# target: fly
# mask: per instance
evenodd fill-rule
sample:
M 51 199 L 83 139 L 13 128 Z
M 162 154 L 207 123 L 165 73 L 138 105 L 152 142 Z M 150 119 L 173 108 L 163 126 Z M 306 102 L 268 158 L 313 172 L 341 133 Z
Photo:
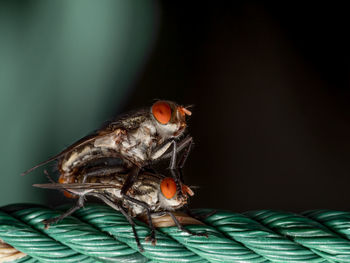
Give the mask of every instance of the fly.
M 47 227 L 51 224 L 59 221 L 73 213 L 84 205 L 85 197 L 89 196 L 93 196 L 98 198 L 111 207 L 121 212 L 126 218 L 131 225 L 139 250 L 143 252 L 134 224 L 132 217 L 147 215 L 149 226 L 151 230 L 151 235 L 145 240 L 151 241 L 154 246 L 156 244 L 155 229 L 152 220 L 152 214 L 166 214 L 170 215 L 174 222 L 181 230 L 194 235 L 204 235 L 202 234 L 195 234 L 183 227 L 172 212 L 181 208 L 187 203 L 188 196 L 194 195 L 193 191 L 187 186 L 183 184 L 181 189 L 185 193 L 182 199 L 177 198 L 176 184 L 173 178 L 164 176 L 160 174 L 145 172 L 141 172 L 128 192 L 126 200 L 121 191 L 123 186 L 129 175 L 122 173 L 113 173 L 102 176 L 92 176 L 87 178 L 80 174 L 75 177 L 75 182 L 62 184 L 61 183 L 35 184 L 34 186 L 42 188 L 55 189 L 66 191 L 78 197 L 78 202 L 70 209 L 58 217 L 53 218 L 43 221 Z
M 162 159 L 170 158 L 170 170 L 176 184 L 176 189 L 178 194 L 177 198 L 183 198 L 183 193 L 181 187 L 181 181 L 179 169 L 183 167 L 191 148 L 192 142 L 192 137 L 188 136 L 182 139 L 186 126 L 186 116 L 190 116 L 191 112 L 186 108 L 170 101 L 157 101 L 150 108 L 141 110 L 127 114 L 107 123 L 100 129 L 76 142 L 58 154 L 26 171 L 22 175 L 27 174 L 39 167 L 55 160 L 58 161 L 57 167 L 60 174 L 59 183 L 72 183 L 75 173 L 97 160 L 105 158 L 112 158 L 122 161 L 114 167 L 116 171 L 129 173 L 121 189 L 121 195 L 125 195 L 136 180 L 141 170 L 155 162 Z M 180 162 L 177 162 L 177 154 L 184 149 Z M 113 167 L 105 167 L 100 170 L 102 176 L 105 172 L 105 169 L 113 169 Z M 93 174 L 85 173 L 84 177 L 96 176 L 96 173 Z

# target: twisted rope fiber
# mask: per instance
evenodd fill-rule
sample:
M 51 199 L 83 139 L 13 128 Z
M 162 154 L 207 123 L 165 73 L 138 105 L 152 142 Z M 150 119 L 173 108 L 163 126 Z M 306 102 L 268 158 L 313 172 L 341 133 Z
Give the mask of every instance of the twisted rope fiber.
M 63 212 L 35 205 L 12 205 L 0 209 L 0 239 L 28 255 L 13 262 L 152 262 L 330 262 L 350 262 L 350 212 L 324 210 L 308 211 L 299 215 L 294 213 L 265 210 L 248 212 L 241 214 L 223 211 L 219 211 L 203 220 L 206 225 L 189 225 L 185 227 L 194 232 L 208 232 L 208 238 L 203 236 L 193 236 L 179 230 L 175 227 L 159 228 L 157 232 L 157 245 L 153 246 L 144 240 L 150 233 L 149 228 L 142 222 L 135 220 L 137 232 L 145 251 L 141 253 L 138 249 L 130 225 L 122 214 L 106 206 L 100 205 L 89 205 L 57 224 L 45 229 L 42 220 L 54 217 Z M 194 211 L 199 215 L 208 213 L 213 210 L 203 209 Z

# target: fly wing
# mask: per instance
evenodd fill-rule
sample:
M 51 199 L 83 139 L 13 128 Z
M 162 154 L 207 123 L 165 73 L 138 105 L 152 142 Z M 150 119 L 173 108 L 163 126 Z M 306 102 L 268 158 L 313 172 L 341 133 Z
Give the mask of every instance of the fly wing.
M 107 131 L 113 131 L 119 128 L 120 128 L 124 129 L 128 131 L 137 129 L 140 125 L 144 121 L 149 118 L 149 111 L 146 109 L 140 109 L 135 111 L 124 114 L 115 119 L 105 122 L 101 128 Z
M 149 114 L 147 110 L 143 109 L 130 114 L 124 115 L 116 119 L 111 120 L 104 123 L 101 128 L 86 136 L 71 145 L 65 149 L 61 152 L 45 161 L 42 162 L 29 169 L 21 174 L 23 176 L 44 165 L 59 158 L 72 151 L 76 148 L 85 144 L 87 144 L 95 140 L 100 137 L 104 136 L 113 132 L 119 129 L 127 131 L 137 129 L 144 120 L 147 119 Z
M 67 184 L 52 183 L 48 184 L 34 184 L 33 186 L 41 188 L 50 189 L 54 189 L 59 190 L 70 193 L 80 196 L 84 196 L 88 194 L 91 194 L 97 191 L 99 192 L 104 191 L 108 189 L 121 189 L 121 187 L 117 187 L 117 186 L 112 184 L 90 183 L 77 183 Z
M 84 137 L 71 145 L 58 154 L 38 164 L 22 173 L 21 176 L 23 176 L 46 164 L 51 162 L 72 151 L 77 147 L 90 142 L 94 141 L 94 140 L 103 135 L 96 133 L 95 133 Z
M 92 183 L 70 183 L 66 184 L 56 183 L 49 183 L 47 184 L 33 184 L 34 187 L 42 188 L 47 189 L 66 189 L 64 190 L 71 189 L 91 190 L 99 189 L 121 188 L 116 185 L 112 184 Z

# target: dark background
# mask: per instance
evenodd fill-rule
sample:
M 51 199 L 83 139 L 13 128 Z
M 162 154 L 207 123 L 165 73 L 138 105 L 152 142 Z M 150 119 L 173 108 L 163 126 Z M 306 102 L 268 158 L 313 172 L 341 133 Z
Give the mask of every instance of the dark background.
M 193 135 L 196 144 L 186 167 L 186 182 L 199 187 L 193 200 L 193 206 L 224 208 L 236 211 L 271 208 L 297 211 L 318 208 L 348 209 L 349 193 L 350 121 L 349 116 L 349 42 L 348 38 L 349 18 L 346 6 L 325 4 L 309 5 L 292 4 L 288 5 L 244 1 L 228 3 L 218 1 L 177 3 L 165 1 L 161 3 L 162 21 L 158 38 L 150 58 L 125 106 L 126 110 L 156 98 L 168 98 L 184 104 L 194 104 L 193 115 L 189 122 L 189 132 Z
M 82 17 L 82 27 L 86 28 L 91 40 L 105 39 L 108 46 L 90 44 L 90 39 L 79 40 L 73 54 L 81 54 L 81 59 L 99 50 L 106 51 L 76 65 L 70 62 L 71 54 L 59 55 L 66 64 L 51 68 L 46 65 L 57 65 L 56 58 L 43 66 L 46 75 L 54 76 L 36 96 L 30 97 L 36 91 L 34 87 L 26 96 L 21 89 L 18 96 L 24 101 L 6 99 L 15 105 L 28 105 L 19 116 L 31 121 L 24 129 L 6 124 L 14 132 L 8 131 L 2 137 L 17 133 L 18 151 L 8 154 L 15 144 L 10 144 L 2 153 L 4 165 L 7 157 L 18 162 L 20 153 L 22 163 L 6 173 L 16 179 L 22 171 L 56 153 L 98 126 L 107 118 L 143 106 L 150 106 L 155 99 L 169 99 L 184 105 L 193 105 L 188 131 L 194 137 L 195 146 L 185 167 L 186 184 L 198 186 L 192 199 L 192 207 L 222 208 L 239 212 L 254 209 L 278 209 L 296 211 L 320 208 L 348 209 L 349 193 L 350 123 L 349 90 L 349 17 L 347 7 L 336 4 L 280 4 L 255 1 L 207 1 L 144 1 L 142 5 L 120 1 L 110 2 L 104 11 L 110 13 L 101 28 L 93 28 L 97 16 L 106 17 L 90 6 L 93 2 L 76 1 L 81 3 L 72 14 L 73 19 L 91 9 L 91 15 Z M 36 18 L 39 0 L 23 6 L 21 1 L 2 1 L 2 5 L 12 11 L 8 15 L 22 20 L 24 13 Z M 41 197 L 42 202 L 54 204 L 66 201 L 56 192 L 33 189 L 30 194 Z M 23 189 L 28 189 L 31 184 L 46 181 L 41 170 L 23 181 Z M 69 98 L 53 105 L 52 101 L 58 101 L 57 92 L 66 88 L 68 83 L 70 88 L 64 93 Z M 34 200 L 17 192 L 7 202 Z M 123 52 L 110 52 L 117 42 L 125 39 Z M 42 59 L 53 52 L 44 45 L 42 49 L 38 48 Z M 28 22 L 15 23 L 22 33 L 27 31 Z M 22 112 L 16 106 L 15 110 L 5 109 L 6 117 Z M 72 76 L 79 76 L 74 82 L 65 82 L 67 69 Z M 31 74 L 35 80 L 43 78 L 42 69 Z M 14 187 L 8 185 L 1 190 L 11 196 Z M 129 33 L 122 35 L 118 25 L 126 25 Z M 127 3 L 130 13 L 116 12 Z M 54 17 L 50 16 L 47 32 L 56 32 L 51 28 Z M 105 35 L 97 36 L 106 25 L 111 25 Z M 105 61 L 102 75 L 94 75 Z M 95 65 L 82 73 L 81 66 Z M 58 26 L 67 21 L 64 17 L 57 20 Z M 56 43 L 56 35 L 46 37 Z M 60 8 L 52 7 L 53 13 L 59 13 Z M 77 90 L 91 85 L 91 90 Z M 46 40 L 40 36 L 35 44 Z M 24 112 L 37 109 L 28 116 Z M 28 86 L 28 82 L 23 82 L 19 87 Z M 26 132 L 28 127 L 33 127 L 30 133 Z M 82 46 L 86 47 L 85 53 L 80 50 Z M 75 33 L 65 39 L 75 38 Z M 24 141 L 32 144 L 23 146 Z M 82 32 L 77 26 L 77 34 Z M 75 22 L 67 28 L 76 26 Z

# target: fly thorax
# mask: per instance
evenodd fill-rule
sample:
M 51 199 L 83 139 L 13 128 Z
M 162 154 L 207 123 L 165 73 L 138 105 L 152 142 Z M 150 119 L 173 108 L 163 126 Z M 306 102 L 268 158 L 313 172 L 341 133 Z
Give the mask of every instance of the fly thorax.
M 154 211 L 158 200 L 157 195 L 154 193 L 150 193 L 143 195 L 137 195 L 132 197 L 147 204 L 151 211 Z M 146 212 L 146 209 L 142 206 L 130 201 L 124 200 L 126 201 L 130 211 L 131 211 L 134 216 L 136 216 L 142 214 Z
M 149 150 L 156 146 L 154 144 L 154 138 L 157 131 L 150 121 L 146 121 L 141 124 L 139 128 L 133 131 L 128 134 L 127 139 L 122 141 L 120 150 L 122 154 L 138 161 L 147 161 L 148 157 Z
M 139 200 L 144 202 L 150 206 L 151 208 L 155 206 L 155 205 L 158 201 L 158 196 L 156 192 L 151 192 L 149 193 L 148 193 L 144 195 L 139 196 Z
M 151 147 L 152 147 L 157 132 L 156 128 L 151 121 L 145 121 L 145 122 L 141 124 L 139 128 L 135 131 L 134 136 L 134 137 L 138 144 L 141 144 L 145 150 Z
M 118 129 L 120 130 L 117 130 L 113 133 L 97 138 L 94 142 L 94 146 L 97 147 L 117 150 L 119 147 L 121 142 L 126 139 L 125 132 L 125 131 Z
M 135 183 L 133 187 L 135 190 L 135 198 L 146 203 L 150 206 L 152 206 L 158 202 L 158 184 L 154 182 L 145 180 L 140 180 L 136 182 Z

